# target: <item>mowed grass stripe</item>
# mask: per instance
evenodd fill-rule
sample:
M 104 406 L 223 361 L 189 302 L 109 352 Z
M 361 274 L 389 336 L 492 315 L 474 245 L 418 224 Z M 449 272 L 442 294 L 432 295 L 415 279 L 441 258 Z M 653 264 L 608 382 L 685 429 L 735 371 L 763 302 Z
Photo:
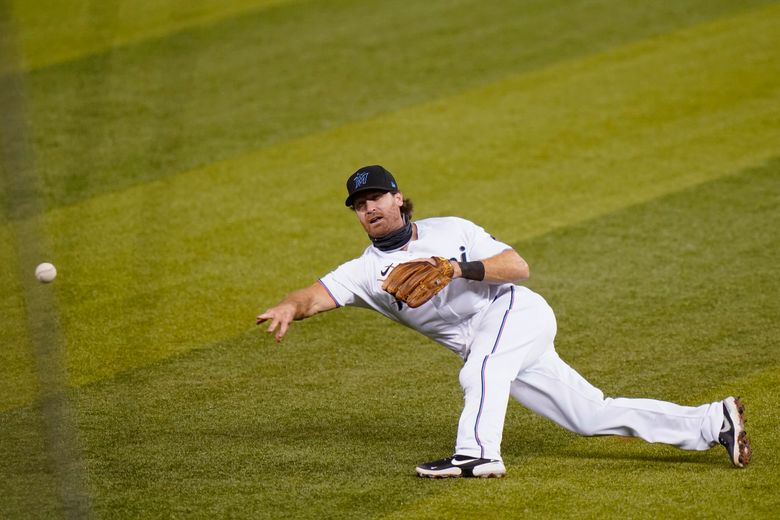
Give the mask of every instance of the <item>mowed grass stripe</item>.
M 218 23 L 221 19 L 238 16 L 296 0 L 200 0 L 196 2 L 183 2 L 179 0 L 135 0 L 131 2 L 112 0 L 97 2 L 89 0 L 45 1 L 9 0 L 17 29 L 21 37 L 20 47 L 24 69 L 36 69 L 67 61 L 72 61 L 87 55 L 103 52 L 113 47 L 125 46 L 145 40 L 164 37 L 169 34 L 197 26 Z
M 525 2 L 458 0 L 364 2 L 354 0 L 334 2 L 295 2 L 198 27 L 35 71 L 29 75 L 37 160 L 47 188 L 45 196 L 49 208 L 187 170 L 334 127 L 412 106 L 500 80 L 508 75 L 536 70 L 563 60 L 572 59 L 766 4 L 762 1 L 690 0 L 658 6 L 656 2 L 628 3 L 617 0 L 562 0 Z
M 72 383 L 81 384 L 230 336 L 250 325 L 253 313 L 295 287 L 306 284 L 365 247 L 365 238 L 341 202 L 344 178 L 355 166 L 378 160 L 396 172 L 406 194 L 419 199 L 419 216 L 454 213 L 475 219 L 505 241 L 514 242 L 762 162 L 776 152 L 778 106 L 777 33 L 768 29 L 779 19 L 776 7 L 639 45 L 518 78 L 443 101 L 345 127 L 226 162 L 51 212 L 48 217 L 62 274 L 57 286 L 68 340 Z M 641 80 L 650 75 L 659 78 L 649 87 Z M 614 97 L 625 102 L 609 103 L 605 84 Z
M 503 450 L 511 473 L 503 482 L 428 482 L 413 477 L 413 465 L 451 451 L 462 395 L 457 381 L 458 357 L 410 331 L 366 311 L 343 309 L 296 325 L 282 347 L 251 332 L 75 390 L 96 513 L 132 518 L 160 515 L 320 518 L 396 515 L 413 518 L 462 513 L 530 512 L 540 516 L 625 514 L 634 517 L 678 510 L 714 517 L 724 511 L 760 515 L 778 500 L 768 491 L 777 486 L 776 416 L 778 351 L 774 348 L 779 274 L 771 246 L 778 239 L 778 162 L 762 166 L 515 244 L 533 262 L 532 286 L 551 301 L 559 318 L 558 346 L 564 357 L 610 395 L 653 396 L 695 405 L 738 391 L 751 403 L 751 430 L 763 454 L 746 472 L 732 470 L 721 447 L 707 453 L 685 453 L 666 447 L 613 439 L 581 439 L 512 404 L 508 416 Z M 29 443 L 10 436 L 7 493 L 11 504 L 36 504 L 33 483 L 46 476 L 34 473 L 40 458 L 22 455 Z M 14 432 L 24 431 L 34 407 L 5 412 L 3 422 Z M 725 484 L 729 494 L 713 494 Z

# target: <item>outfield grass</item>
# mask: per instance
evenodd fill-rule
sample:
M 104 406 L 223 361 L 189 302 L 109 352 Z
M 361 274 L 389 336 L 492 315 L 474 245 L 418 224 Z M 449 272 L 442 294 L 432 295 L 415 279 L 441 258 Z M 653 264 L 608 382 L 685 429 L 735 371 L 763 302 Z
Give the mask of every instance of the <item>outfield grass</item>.
M 21 181 L 4 154 L 2 195 L 9 217 L 0 230 L 0 335 L 0 518 L 49 518 L 87 510 L 96 517 L 397 518 L 537 516 L 546 517 L 771 517 L 780 505 L 778 470 L 778 242 L 780 190 L 780 5 L 776 2 L 680 1 L 661 6 L 651 1 L 508 2 L 206 1 L 185 5 L 171 1 L 150 3 L 12 2 L 21 89 L 4 108 L 4 143 L 23 139 L 31 167 Z M 280 347 L 253 328 L 254 314 L 360 252 L 367 241 L 342 202 L 345 178 L 360 165 L 377 162 L 387 165 L 416 204 L 418 217 L 453 214 L 471 218 L 517 249 L 532 265 L 531 287 L 549 299 L 559 319 L 558 350 L 564 358 L 610 395 L 657 397 L 691 405 L 741 393 L 747 401 L 756 460 L 746 471 L 731 470 L 722 448 L 695 454 L 624 439 L 581 439 L 511 404 L 503 445 L 510 476 L 501 481 L 426 482 L 414 478 L 414 464 L 450 453 L 462 398 L 457 382 L 458 360 L 443 348 L 367 312 L 345 308 L 295 325 Z M 35 262 L 53 260 L 61 274 L 46 287 L 30 280 Z M 11 119 L 26 122 L 10 138 Z M 21 183 L 35 189 L 18 196 Z

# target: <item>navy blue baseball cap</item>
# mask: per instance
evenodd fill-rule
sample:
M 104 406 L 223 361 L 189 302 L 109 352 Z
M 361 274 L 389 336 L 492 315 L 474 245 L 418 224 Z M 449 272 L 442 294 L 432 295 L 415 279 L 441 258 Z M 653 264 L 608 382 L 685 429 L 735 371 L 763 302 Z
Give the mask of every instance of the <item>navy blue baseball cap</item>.
M 364 166 L 349 177 L 346 184 L 348 195 L 345 204 L 348 208 L 353 205 L 354 196 L 359 193 L 372 190 L 376 190 L 388 192 L 394 192 L 398 191 L 398 186 L 392 174 L 383 167 L 379 165 Z

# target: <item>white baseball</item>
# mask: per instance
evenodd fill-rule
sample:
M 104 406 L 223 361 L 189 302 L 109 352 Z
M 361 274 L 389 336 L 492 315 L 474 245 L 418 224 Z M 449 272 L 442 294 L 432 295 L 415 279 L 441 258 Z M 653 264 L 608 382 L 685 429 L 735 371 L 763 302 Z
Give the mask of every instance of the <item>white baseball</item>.
M 54 265 L 47 262 L 39 264 L 36 268 L 35 273 L 36 278 L 40 281 L 44 283 L 48 283 L 52 281 L 56 278 L 57 271 Z

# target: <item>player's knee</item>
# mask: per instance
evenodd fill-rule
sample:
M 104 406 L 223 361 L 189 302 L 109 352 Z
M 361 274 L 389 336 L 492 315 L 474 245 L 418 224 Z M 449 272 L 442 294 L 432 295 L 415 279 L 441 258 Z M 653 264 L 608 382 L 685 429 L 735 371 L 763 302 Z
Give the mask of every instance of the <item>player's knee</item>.
M 599 430 L 595 426 L 595 424 L 585 422 L 581 422 L 576 425 L 574 432 L 581 436 L 586 437 L 599 436 Z
M 459 376 L 459 381 L 462 388 L 466 391 L 477 385 L 481 385 L 481 372 L 480 367 L 467 364 L 461 369 Z
M 593 401 L 593 405 L 587 409 L 578 410 L 572 422 L 574 427 L 573 431 L 582 436 L 596 436 L 603 435 L 606 407 L 608 399 L 602 399 L 599 401 Z

